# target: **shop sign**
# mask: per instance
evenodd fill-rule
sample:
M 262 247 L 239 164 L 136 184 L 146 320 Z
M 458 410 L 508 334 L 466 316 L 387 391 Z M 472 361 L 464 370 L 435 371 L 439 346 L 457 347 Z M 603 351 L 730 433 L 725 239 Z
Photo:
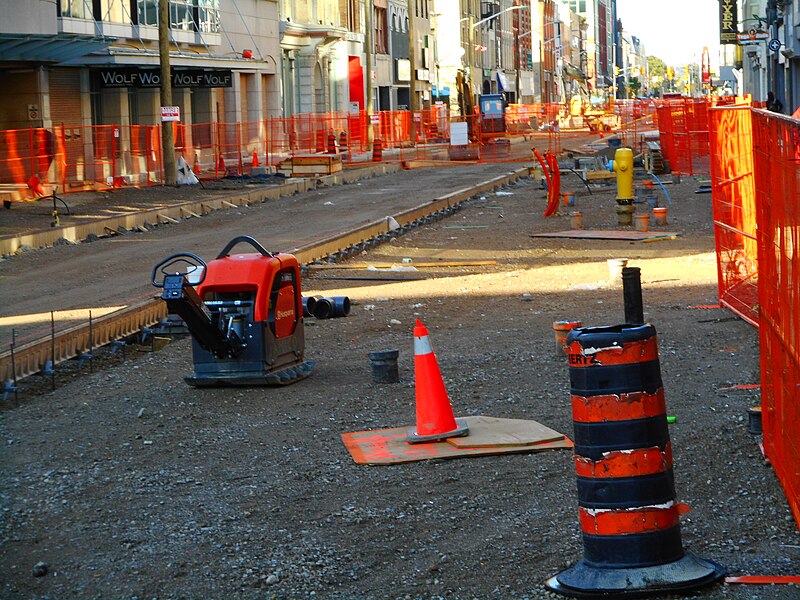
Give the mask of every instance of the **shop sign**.
M 736 0 L 719 0 L 720 44 L 737 44 L 738 22 L 738 9 Z
M 402 82 L 406 82 L 410 81 L 411 77 L 411 68 L 409 59 L 396 59 L 396 77 L 397 81 Z
M 100 87 L 107 88 L 155 88 L 161 86 L 161 74 L 160 69 L 138 68 L 102 68 L 97 71 L 97 77 Z M 178 70 L 172 69 L 172 86 L 176 88 L 195 88 L 200 89 L 205 88 L 232 87 L 232 70 Z

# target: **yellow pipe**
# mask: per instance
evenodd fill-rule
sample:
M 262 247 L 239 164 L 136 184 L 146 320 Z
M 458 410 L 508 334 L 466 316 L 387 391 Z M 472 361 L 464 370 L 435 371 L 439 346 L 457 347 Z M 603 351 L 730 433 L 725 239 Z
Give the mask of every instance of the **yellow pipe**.
M 628 204 L 632 203 L 634 199 L 633 186 L 633 151 L 629 148 L 620 148 L 616 150 L 612 169 L 616 173 L 617 181 L 617 202 L 624 204 Z

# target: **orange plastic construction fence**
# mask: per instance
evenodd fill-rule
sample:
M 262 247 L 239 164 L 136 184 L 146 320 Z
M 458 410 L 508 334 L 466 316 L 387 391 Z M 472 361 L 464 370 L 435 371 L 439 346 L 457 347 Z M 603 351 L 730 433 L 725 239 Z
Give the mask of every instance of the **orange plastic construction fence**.
M 756 231 L 755 189 L 754 184 L 751 110 L 746 107 L 730 108 L 712 108 L 709 112 L 713 206 L 713 218 L 718 270 L 718 291 L 720 303 L 727 307 L 755 326 L 758 320 L 758 269 Z
M 709 102 L 703 98 L 681 98 L 664 102 L 657 110 L 662 155 L 667 160 L 672 171 L 692 175 L 710 173 L 708 120 L 707 113 Z
M 173 123 L 176 157 L 182 156 L 197 176 L 206 179 L 262 173 L 254 167 L 277 166 L 288 157 L 331 152 L 341 154 L 344 163 L 372 162 L 373 140 L 380 140 L 382 162 L 434 161 L 531 162 L 531 148 L 557 153 L 566 148 L 575 148 L 613 131 L 632 143 L 652 106 L 638 101 L 622 101 L 615 107 L 594 107 L 591 120 L 579 111 L 573 115 L 573 106 L 559 103 L 507 105 L 504 116 L 489 125 L 476 108 L 472 115 L 450 116 L 448 106 L 438 105 L 412 114 L 408 111 L 307 113 L 253 122 Z M 49 128 L 0 131 L 0 182 L 7 197 L 10 188 L 14 200 L 35 199 L 57 188 L 61 193 L 125 186 L 161 185 L 164 180 L 160 125 L 121 126 L 116 124 L 87 127 L 56 126 Z M 451 145 L 453 123 L 467 123 L 467 145 Z
M 784 489 L 796 521 L 800 527 L 800 392 L 800 121 L 763 110 L 753 110 L 753 139 L 756 205 L 758 233 L 759 281 L 762 416 L 765 450 Z

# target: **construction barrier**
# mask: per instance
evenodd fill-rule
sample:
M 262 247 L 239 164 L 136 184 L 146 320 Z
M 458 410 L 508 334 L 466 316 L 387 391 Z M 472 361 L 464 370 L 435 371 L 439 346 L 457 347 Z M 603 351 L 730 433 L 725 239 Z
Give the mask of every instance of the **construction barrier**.
M 708 174 L 710 169 L 708 126 L 707 116 L 708 102 L 702 98 L 683 98 L 672 100 L 668 100 L 658 107 L 658 126 L 660 134 L 661 150 L 665 160 L 669 161 L 669 166 L 672 171 L 690 175 L 701 174 Z
M 676 501 L 671 448 L 655 330 L 653 325 L 628 325 L 574 329 L 566 336 L 574 433 L 579 512 L 585 558 L 547 581 L 548 588 L 567 596 L 612 598 L 682 592 L 713 583 L 725 575 L 722 566 L 683 551 L 679 519 L 690 507 Z
M 744 107 L 712 108 L 709 112 L 713 209 L 713 219 L 718 271 L 718 294 L 719 302 L 755 326 L 758 321 L 758 269 L 756 231 L 756 204 L 753 165 L 753 137 L 751 109 Z
M 800 448 L 797 435 L 800 425 L 800 307 L 800 203 L 800 120 L 762 110 L 734 106 L 710 110 L 712 185 L 720 302 L 748 321 L 758 326 L 760 342 L 761 402 L 764 449 L 781 483 L 798 526 L 800 521 Z
M 565 104 L 508 104 L 502 119 L 487 131 L 477 106 L 471 115 L 451 116 L 447 106 L 439 105 L 413 113 L 408 111 L 352 112 L 302 113 L 286 118 L 272 118 L 254 122 L 173 123 L 176 157 L 182 156 L 199 178 L 249 175 L 254 166 L 276 166 L 289 157 L 341 151 L 341 144 L 329 148 L 327 139 L 345 140 L 351 163 L 371 162 L 369 139 L 381 139 L 383 160 L 400 162 L 431 161 L 531 162 L 530 147 L 559 154 L 565 147 L 578 147 L 609 132 L 592 129 L 582 114 L 573 115 Z M 140 125 L 122 126 L 113 124 L 88 127 L 61 125 L 46 128 L 0 131 L 0 184 L 10 201 L 34 199 L 58 189 L 59 193 L 117 187 L 159 185 L 164 183 L 161 125 Z M 620 101 L 614 106 L 592 107 L 632 147 L 653 108 L 650 102 Z M 467 144 L 451 146 L 452 123 L 467 122 Z
M 753 158 L 758 249 L 759 278 L 758 291 L 762 421 L 765 451 L 783 487 L 796 522 L 800 524 L 800 399 L 800 120 L 762 110 L 753 110 Z

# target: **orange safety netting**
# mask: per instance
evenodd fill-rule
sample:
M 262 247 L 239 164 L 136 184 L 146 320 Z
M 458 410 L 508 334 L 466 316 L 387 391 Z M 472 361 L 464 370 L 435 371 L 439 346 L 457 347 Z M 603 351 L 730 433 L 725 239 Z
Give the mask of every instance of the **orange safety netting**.
M 756 208 L 758 231 L 759 284 L 762 411 L 765 450 L 783 487 L 796 521 L 800 525 L 800 406 L 800 120 L 794 119 L 762 110 L 753 110 L 753 137 Z
M 372 162 L 373 141 L 380 140 L 378 159 L 385 162 L 434 161 L 533 162 L 532 148 L 553 153 L 576 148 L 614 131 L 632 146 L 638 139 L 638 132 L 652 120 L 652 103 L 637 101 L 619 101 L 615 106 L 591 107 L 591 118 L 567 104 L 511 104 L 490 123 L 477 106 L 472 114 L 452 117 L 447 106 L 439 105 L 412 113 L 405 111 L 307 113 L 252 122 L 172 124 L 177 159 L 181 155 L 199 178 L 215 178 L 255 174 L 255 167 L 276 166 L 289 157 L 327 153 L 339 153 L 345 164 Z M 0 132 L 0 184 L 15 191 L 15 200 L 34 199 L 55 190 L 67 192 L 114 187 L 160 185 L 164 182 L 161 125 L 140 125 L 122 126 L 113 124 L 87 127 L 58 126 Z M 466 139 L 453 146 L 451 137 L 454 123 L 467 123 Z
M 754 185 L 751 110 L 746 107 L 734 108 L 712 108 L 709 113 L 714 230 L 717 257 L 718 279 L 718 292 L 720 302 L 754 325 L 758 322 L 758 268 L 756 238 L 755 190 Z
M 692 175 L 699 174 L 706 174 L 710 173 L 708 120 L 707 113 L 709 102 L 703 98 L 683 98 L 668 100 L 658 107 L 658 126 L 660 133 L 661 149 L 664 159 L 668 161 L 670 169 L 674 172 Z

